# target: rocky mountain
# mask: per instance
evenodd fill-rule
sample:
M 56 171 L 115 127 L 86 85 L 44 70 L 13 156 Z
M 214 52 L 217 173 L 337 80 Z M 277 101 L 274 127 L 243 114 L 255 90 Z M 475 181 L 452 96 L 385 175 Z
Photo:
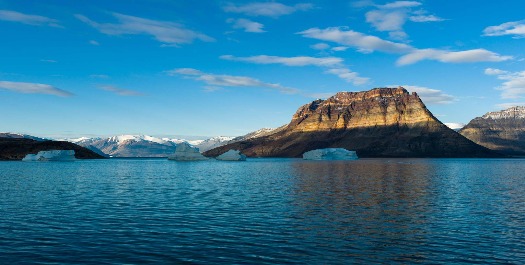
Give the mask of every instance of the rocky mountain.
M 299 108 L 288 125 L 268 135 L 263 136 L 228 144 L 203 153 L 208 156 L 216 156 L 230 149 L 237 149 L 251 157 L 299 157 L 306 151 L 322 148 L 343 148 L 356 151 L 360 157 L 490 157 L 499 155 L 484 147 L 480 146 L 465 138 L 436 119 L 424 104 L 416 93 L 411 94 L 402 87 L 396 88 L 379 88 L 361 92 L 340 92 L 325 100 L 316 100 Z
M 175 152 L 177 144 L 184 142 L 187 142 L 203 151 L 211 149 L 232 140 L 232 137 L 214 137 L 209 139 L 189 141 L 181 139 L 160 138 L 144 135 L 122 135 L 106 138 L 87 138 L 69 139 L 68 141 L 81 145 L 97 153 L 115 157 L 167 157 Z
M 28 154 L 35 154 L 40 151 L 57 150 L 75 150 L 75 157 L 79 159 L 93 159 L 104 158 L 88 149 L 72 143 L 63 141 L 54 141 L 46 140 L 40 141 L 19 137 L 0 137 L 0 160 L 21 160 Z
M 477 117 L 471 121 L 464 127 L 460 131 L 461 134 L 467 138 L 477 143 L 490 149 L 499 151 L 499 152 L 511 155 L 525 155 L 525 107 L 521 106 L 517 106 L 501 111 L 487 113 L 481 117 Z

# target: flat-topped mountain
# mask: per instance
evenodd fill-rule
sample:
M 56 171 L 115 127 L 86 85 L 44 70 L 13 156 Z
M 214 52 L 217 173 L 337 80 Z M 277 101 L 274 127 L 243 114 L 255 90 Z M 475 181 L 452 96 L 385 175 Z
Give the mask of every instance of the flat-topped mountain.
M 490 157 L 499 155 L 484 147 L 480 146 L 465 138 L 436 119 L 424 104 L 416 93 L 411 94 L 401 86 L 397 88 L 376 88 L 368 91 L 358 92 L 340 92 L 325 100 L 316 100 L 299 108 L 288 125 L 268 135 L 228 144 L 203 153 L 208 156 L 216 156 L 231 149 L 241 150 L 246 155 L 252 157 L 299 157 L 306 151 L 323 148 L 343 148 L 356 151 L 360 157 Z
M 19 137 L 0 138 L 0 160 L 21 160 L 28 154 L 36 154 L 40 151 L 59 150 L 75 150 L 75 157 L 79 159 L 96 159 L 104 157 L 88 149 L 72 143 L 63 141 L 51 141 L 49 140 L 39 141 L 31 139 Z
M 517 106 L 500 111 L 487 113 L 481 117 L 477 117 L 471 121 L 459 131 L 462 135 L 475 142 L 490 149 L 499 151 L 499 152 L 511 155 L 525 155 L 525 107 L 521 106 Z

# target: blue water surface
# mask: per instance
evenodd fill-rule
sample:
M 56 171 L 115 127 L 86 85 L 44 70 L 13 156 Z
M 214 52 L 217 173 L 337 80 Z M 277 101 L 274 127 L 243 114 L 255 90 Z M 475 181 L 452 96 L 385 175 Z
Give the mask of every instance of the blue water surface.
M 298 159 L 250 159 L 245 162 L 178 162 L 159 159 L 110 159 L 67 162 L 0 162 L 0 264 L 140 264 L 144 263 L 185 264 L 416 264 L 525 264 L 525 160 L 517 159 L 362 159 L 355 161 L 305 161 Z

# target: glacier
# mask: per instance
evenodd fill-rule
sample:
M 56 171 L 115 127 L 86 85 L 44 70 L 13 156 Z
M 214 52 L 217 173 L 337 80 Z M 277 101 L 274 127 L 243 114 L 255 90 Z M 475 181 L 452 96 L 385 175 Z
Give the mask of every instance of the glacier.
M 75 155 L 75 151 L 73 150 L 51 150 L 47 151 L 40 151 L 36 154 L 29 154 L 25 156 L 22 160 L 23 161 L 72 161 L 76 160 Z
M 231 149 L 215 158 L 218 160 L 227 161 L 245 161 L 246 159 L 246 155 L 242 154 L 239 150 L 235 150 Z
M 189 144 L 185 142 L 182 142 L 176 146 L 175 153 L 167 158 L 170 160 L 183 161 L 195 161 L 208 160 L 208 158 L 204 156 L 200 153 L 198 148 L 194 147 L 193 147 Z
M 350 151 L 343 148 L 326 148 L 324 149 L 318 149 L 309 151 L 304 153 L 303 155 L 303 159 L 306 160 L 354 160 L 358 159 L 358 157 L 355 151 Z

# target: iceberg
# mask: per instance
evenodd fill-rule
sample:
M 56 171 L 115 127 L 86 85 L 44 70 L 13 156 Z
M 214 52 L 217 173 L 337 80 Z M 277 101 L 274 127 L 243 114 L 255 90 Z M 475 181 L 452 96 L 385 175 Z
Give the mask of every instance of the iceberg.
M 51 150 L 47 151 L 40 151 L 36 154 L 29 154 L 25 156 L 22 160 L 23 161 L 72 161 L 76 160 L 75 155 L 75 151 L 73 150 Z
M 200 153 L 198 148 L 192 146 L 185 142 L 184 142 L 177 144 L 174 155 L 168 157 L 169 160 L 184 161 L 195 161 L 208 160 L 208 158 L 204 156 Z
M 218 160 L 227 161 L 245 161 L 247 157 L 238 150 L 233 150 L 231 149 L 215 158 Z
M 354 160 L 358 159 L 357 155 L 355 151 L 350 151 L 343 148 L 327 148 L 325 149 L 318 149 L 309 151 L 304 153 L 303 155 L 303 159 L 308 160 Z

